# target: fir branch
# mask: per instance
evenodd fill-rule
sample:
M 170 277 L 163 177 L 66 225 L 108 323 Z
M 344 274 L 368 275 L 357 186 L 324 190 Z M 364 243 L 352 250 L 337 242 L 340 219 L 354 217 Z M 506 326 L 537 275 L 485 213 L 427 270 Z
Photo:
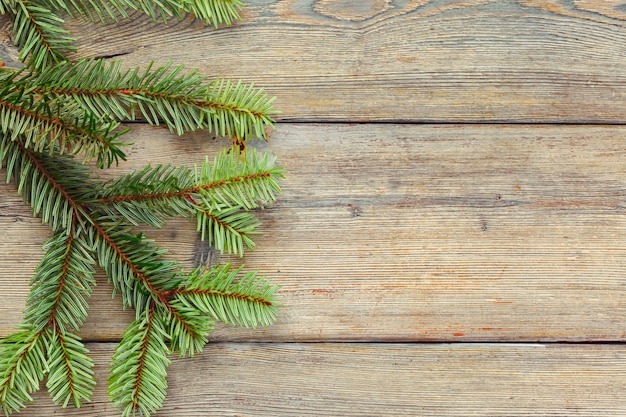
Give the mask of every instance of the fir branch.
M 124 416 L 149 415 L 161 407 L 166 393 L 170 349 L 182 356 L 191 356 L 203 349 L 216 320 L 248 327 L 271 324 L 276 318 L 276 287 L 252 271 L 237 279 L 240 269 L 231 271 L 229 265 L 208 270 L 198 269 L 186 276 L 178 263 L 164 259 L 165 251 L 133 228 L 141 222 L 158 228 L 172 215 L 195 219 L 199 232 L 221 251 L 243 255 L 244 247 L 252 248 L 259 221 L 250 211 L 275 200 L 284 171 L 268 153 L 224 151 L 210 164 L 207 160 L 198 171 L 167 165 L 131 173 L 109 183 L 96 182 L 88 168 L 79 164 L 74 156 L 95 158 L 99 167 L 107 167 L 125 157 L 121 149 L 119 123 L 143 118 L 153 125 L 163 124 L 176 134 L 202 129 L 232 138 L 237 145 L 253 137 L 266 138 L 265 128 L 272 125 L 273 99 L 251 85 L 219 80 L 209 83 L 194 71 L 185 74 L 183 67 L 170 65 L 121 71 L 121 63 L 92 60 L 68 63 L 63 54 L 71 49 L 71 40 L 58 13 L 103 22 L 128 16 L 128 10 L 136 10 L 165 21 L 189 12 L 213 25 L 228 24 L 239 18 L 240 0 L 111 0 L 0 0 L 0 13 L 13 20 L 15 42 L 29 66 L 21 70 L 0 71 L 0 168 L 5 165 L 9 182 L 14 177 L 18 191 L 36 214 L 52 227 L 53 235 L 45 244 L 46 253 L 37 268 L 27 302 L 26 317 L 18 332 L 0 341 L 0 405 L 6 413 L 21 409 L 48 373 L 47 387 L 54 402 L 64 407 L 71 402 L 77 407 L 89 400 L 94 388 L 93 364 L 83 343 L 75 333 L 85 321 L 96 262 L 101 266 L 125 305 L 136 308 L 136 320 L 128 327 L 113 357 L 109 394 Z
M 167 23 L 170 18 L 175 17 L 178 19 L 183 19 L 183 13 L 187 0 L 158 0 L 154 1 L 146 0 L 119 0 L 127 7 L 133 10 L 140 11 L 151 17 L 155 21 L 160 20 Z
M 90 112 L 70 103 L 69 105 L 56 100 L 39 100 L 33 96 L 24 84 L 24 80 L 16 80 L 14 76 L 0 92 L 0 126 L 2 133 L 9 136 L 12 141 L 21 138 L 25 146 L 39 152 L 54 153 L 57 145 L 60 153 L 83 153 L 86 159 L 96 158 L 99 166 L 109 166 L 120 159 L 124 159 L 125 155 L 120 149 L 121 143 L 116 140 L 128 130 L 116 131 L 120 123 L 109 120 L 96 119 Z
M 269 98 L 263 93 L 263 89 L 255 89 L 253 85 L 246 85 L 240 82 L 235 84 L 228 80 L 221 80 L 217 79 L 206 91 L 206 96 L 204 100 L 196 103 L 197 105 L 212 111 L 203 114 L 206 118 L 204 123 L 209 131 L 213 131 L 220 136 L 227 136 L 234 138 L 246 140 L 255 136 L 259 138 L 266 138 L 264 126 L 273 126 L 272 114 L 276 114 L 272 106 L 275 98 Z
M 85 349 L 75 336 L 65 330 L 67 326 L 76 329 L 84 322 L 89 289 L 79 287 L 85 275 L 92 279 L 92 265 L 94 255 L 117 291 L 121 293 L 124 304 L 137 309 L 137 322 L 141 323 L 147 310 L 158 317 L 159 332 L 181 356 L 191 356 L 202 349 L 215 320 L 250 327 L 270 324 L 275 318 L 277 305 L 274 300 L 275 287 L 252 271 L 235 282 L 239 269 L 229 273 L 229 266 L 211 271 L 195 271 L 185 278 L 178 263 L 162 259 L 164 252 L 141 234 L 133 234 L 133 226 L 124 224 L 120 215 L 103 209 L 106 205 L 101 193 L 93 190 L 88 169 L 75 163 L 74 158 L 37 153 L 3 135 L 0 150 L 1 161 L 6 161 L 8 178 L 20 176 L 19 187 L 36 212 L 41 212 L 47 221 L 53 221 L 57 231 L 47 244 L 48 251 L 34 279 L 34 286 L 27 311 L 27 321 L 46 336 L 51 367 L 50 392 L 56 402 L 64 405 L 71 401 L 78 406 L 91 395 L 90 363 L 84 359 Z M 124 180 L 116 183 L 117 193 L 126 187 L 144 192 L 150 187 L 156 194 L 120 198 L 112 194 L 113 201 L 146 202 L 166 190 L 176 189 L 175 196 L 192 202 L 196 197 L 205 204 L 202 209 L 213 216 L 235 233 L 251 232 L 256 223 L 253 216 L 242 216 L 236 211 L 247 209 L 229 204 L 234 202 L 254 208 L 258 197 L 273 200 L 282 171 L 267 154 L 260 157 L 254 150 L 244 157 L 225 151 L 217 156 L 212 167 L 207 161 L 194 176 L 188 168 L 147 169 L 130 181 Z M 120 387 L 112 388 L 117 402 L 128 416 L 136 412 L 148 413 L 161 406 L 161 393 L 156 397 L 146 396 L 138 384 L 131 395 Z M 222 237 L 215 231 L 217 246 L 242 250 L 242 244 Z M 148 373 L 151 383 L 166 387 L 157 373 Z M 227 206 L 216 206 L 216 201 L 228 202 Z M 197 211 L 201 207 L 197 204 L 192 208 Z M 136 378 L 143 380 L 143 373 Z
M 89 401 L 95 386 L 95 381 L 93 377 L 93 360 L 87 355 L 88 351 L 78 336 L 69 332 L 65 332 L 57 325 L 48 330 L 49 337 L 48 344 L 48 362 L 49 372 L 46 385 L 54 403 L 65 408 L 71 400 L 76 408 L 80 408 L 84 401 Z
M 78 331 L 87 318 L 88 300 L 91 296 L 92 288 L 95 284 L 94 273 L 95 275 L 93 255 L 84 238 L 77 236 L 74 230 L 77 223 L 73 221 L 73 225 L 69 232 L 63 229 L 56 231 L 55 235 L 44 244 L 46 253 L 40 262 L 32 281 L 25 314 L 25 322 L 30 324 L 37 330 L 53 325 L 61 335 L 70 329 Z
M 262 202 L 275 202 L 277 194 L 281 192 L 278 179 L 283 178 L 284 168 L 275 165 L 276 158 L 267 153 L 259 154 L 254 148 L 251 152 L 246 152 L 240 157 L 237 152 L 224 151 L 214 158 L 213 164 L 208 163 L 208 157 L 199 170 L 195 174 L 195 185 L 193 192 L 198 194 L 202 199 L 202 204 L 206 207 L 218 206 L 239 207 L 248 210 L 258 208 Z
M 208 341 L 209 332 L 213 329 L 215 322 L 205 314 L 196 308 L 182 304 L 176 300 L 169 300 L 165 305 L 160 308 L 165 323 L 170 323 L 166 329 L 171 350 L 178 353 L 180 357 L 193 356 L 201 351 Z
M 226 207 L 214 206 L 212 207 L 199 207 L 197 211 L 197 230 L 201 232 L 201 240 L 206 240 L 210 246 L 213 246 L 222 253 L 236 254 L 243 256 L 245 247 L 249 249 L 253 249 L 255 244 L 250 235 L 258 234 L 257 229 L 261 224 L 256 216 L 252 212 L 243 211 L 238 207 Z
M 258 209 L 260 199 L 267 203 L 274 202 L 281 191 L 278 180 L 283 178 L 285 170 L 276 164 L 276 159 L 268 153 L 259 154 L 255 149 L 241 154 L 225 149 L 220 152 L 211 163 L 207 157 L 202 165 L 193 175 L 193 183 L 187 177 L 192 173 L 182 166 L 178 168 L 168 165 L 152 168 L 148 166 L 141 171 L 134 171 L 109 183 L 103 184 L 100 196 L 94 203 L 119 207 L 118 204 L 126 204 L 126 210 L 142 209 L 139 205 L 131 205 L 140 202 L 153 204 L 149 208 L 169 216 L 170 202 L 184 200 L 197 205 L 193 198 L 203 196 L 208 206 L 241 207 L 247 209 Z M 181 207 L 180 211 L 184 213 L 185 209 Z M 135 222 L 130 217 L 128 221 Z
M 77 163 L 71 158 L 56 154 L 54 156 L 39 154 L 28 149 L 19 141 L 13 141 L 6 136 L 0 135 L 0 168 L 4 163 L 6 167 L 7 183 L 15 176 L 17 185 L 17 190 L 31 206 L 35 216 L 41 216 L 43 223 L 50 223 L 53 230 L 70 230 L 75 215 L 82 214 L 77 219 L 83 219 L 86 213 L 84 203 L 94 191 L 89 187 L 90 173 L 88 168 Z
M 144 316 L 135 320 L 129 325 L 116 349 L 111 363 L 108 392 L 111 400 L 122 412 L 122 417 L 127 417 L 139 415 L 148 416 L 162 406 L 167 391 L 167 368 L 171 362 L 168 356 L 169 351 L 165 342 L 167 334 L 163 326 L 162 318 L 157 316 L 155 303 L 151 302 Z
M 133 235 L 131 227 L 115 222 L 106 223 L 105 218 L 100 218 L 95 220 L 93 227 L 95 237 L 94 244 L 98 263 L 105 272 L 115 291 L 121 294 L 124 305 L 135 308 L 139 317 L 150 303 L 156 301 L 167 303 L 162 293 L 177 287 L 181 281 L 181 269 L 177 262 L 162 259 L 164 252 L 142 234 Z
M 87 110 L 97 117 L 115 116 L 120 120 L 134 120 L 134 115 L 128 111 L 132 102 L 131 97 L 123 92 L 125 84 L 136 77 L 138 69 L 121 72 L 121 61 L 108 61 L 101 59 L 96 60 L 81 60 L 75 63 L 63 62 L 56 65 L 51 65 L 37 72 L 30 72 L 24 69 L 18 73 L 21 83 L 28 86 L 32 91 L 40 96 L 61 98 L 76 101 L 78 105 Z
M 241 19 L 239 12 L 243 7 L 243 3 L 238 0 L 190 0 L 185 10 L 192 13 L 198 18 L 205 21 L 208 24 L 212 24 L 216 27 L 222 24 L 230 25 L 235 21 Z
M 29 327 L 22 326 L 21 330 L 0 340 L 0 405 L 5 414 L 20 410 L 33 400 L 30 394 L 37 390 L 47 371 L 45 330 L 36 331 Z
M 216 27 L 221 24 L 231 25 L 233 21 L 240 19 L 239 12 L 243 6 L 240 0 L 161 0 L 157 1 L 137 0 L 71 0 L 67 1 L 57 0 L 1 0 L 0 5 L 0 15 L 9 14 L 13 22 L 14 43 L 20 51 L 20 60 L 27 61 L 30 68 L 43 69 L 53 64 L 67 60 L 66 53 L 76 49 L 72 46 L 74 40 L 63 27 L 64 21 L 56 12 L 68 15 L 72 18 L 86 18 L 92 21 L 103 23 L 129 17 L 128 10 L 141 11 L 155 20 L 161 20 L 165 23 L 172 18 L 182 19 L 187 13 L 192 13 L 198 18 Z
M 98 187 L 100 191 L 98 197 L 93 203 L 99 205 L 104 212 L 112 216 L 119 215 L 132 224 L 137 225 L 141 223 L 160 228 L 168 218 L 176 216 L 189 217 L 195 213 L 195 203 L 192 198 L 193 190 L 193 175 L 191 170 L 184 166 L 176 167 L 172 165 L 159 165 L 155 167 L 148 166 L 139 171 L 133 171 Z
M 39 3 L 52 10 L 65 12 L 72 19 L 86 18 L 93 22 L 107 23 L 111 21 L 118 21 L 120 17 L 128 19 L 129 15 L 126 9 L 126 1 L 114 0 L 71 0 L 67 1 L 61 0 L 39 0 Z
M 25 200 L 31 204 L 35 215 L 41 214 L 43 222 L 50 222 L 54 230 L 69 230 L 78 224 L 85 228 L 82 238 L 90 240 L 85 244 L 96 251 L 98 263 L 106 272 L 115 289 L 122 294 L 124 305 L 138 308 L 148 302 L 150 295 L 159 298 L 160 290 L 158 286 L 163 284 L 165 289 L 171 289 L 177 282 L 171 279 L 179 273 L 179 268 L 175 262 L 161 260 L 163 252 L 141 235 L 133 235 L 129 226 L 120 225 L 121 221 L 92 213 L 87 204 L 94 191 L 89 185 L 90 178 L 88 168 L 75 163 L 71 158 L 65 158 L 59 155 L 54 158 L 44 154 L 38 154 L 27 149 L 19 142 L 14 142 L 4 137 L 0 137 L 0 162 L 6 159 L 7 173 L 7 181 L 13 176 L 19 177 L 18 192 L 24 195 Z M 143 286 L 139 287 L 133 281 L 139 281 Z
M 246 140 L 253 137 L 266 138 L 265 127 L 272 127 L 274 122 L 271 116 L 276 113 L 271 106 L 274 100 L 252 85 L 218 80 L 210 84 L 195 71 L 182 75 L 183 66 L 172 67 L 171 64 L 154 68 L 151 62 L 143 72 L 138 68 L 122 71 L 119 62 L 109 62 L 102 60 L 82 60 L 74 64 L 66 62 L 51 66 L 39 73 L 29 74 L 28 83 L 36 93 L 51 97 L 61 97 L 73 100 L 85 109 L 100 117 L 113 115 L 122 121 L 134 121 L 138 114 L 154 125 L 165 124 L 171 131 L 180 135 L 185 132 L 205 129 L 219 135 Z
M 275 299 L 275 294 L 279 287 L 271 284 L 264 276 L 258 277 L 256 272 L 246 272 L 241 279 L 236 280 L 241 268 L 231 270 L 230 264 L 206 270 L 199 268 L 193 271 L 189 276 L 188 283 L 180 288 L 170 291 L 166 295 L 175 299 L 184 306 L 196 308 L 209 316 L 226 323 L 248 327 L 264 326 L 269 325 L 275 320 L 278 306 Z
M 74 40 L 63 27 L 64 20 L 44 6 L 36 2 L 23 0 L 3 0 L 4 7 L 1 14 L 10 14 L 13 20 L 13 28 L 14 44 L 20 49 L 20 60 L 25 61 L 33 68 L 40 69 L 52 64 L 65 60 L 65 53 L 74 49 L 72 45 Z
M 196 173 L 194 182 L 190 181 L 191 171 L 183 167 L 177 168 L 169 165 L 145 168 L 138 172 L 132 172 L 100 187 L 102 196 L 94 203 L 103 205 L 103 210 L 110 215 L 120 215 L 133 224 L 143 223 L 159 228 L 170 216 L 196 217 L 197 230 L 201 233 L 202 240 L 206 240 L 220 251 L 242 255 L 245 247 L 252 249 L 255 245 L 250 235 L 257 234 L 256 228 L 261 224 L 255 216 L 247 211 L 258 207 L 259 201 L 270 202 L 274 201 L 276 193 L 281 192 L 276 179 L 282 177 L 283 169 L 274 165 L 276 161 L 267 155 L 259 156 L 255 149 L 240 156 L 224 151 L 217 156 L 212 165 L 207 161 L 203 164 L 200 174 Z

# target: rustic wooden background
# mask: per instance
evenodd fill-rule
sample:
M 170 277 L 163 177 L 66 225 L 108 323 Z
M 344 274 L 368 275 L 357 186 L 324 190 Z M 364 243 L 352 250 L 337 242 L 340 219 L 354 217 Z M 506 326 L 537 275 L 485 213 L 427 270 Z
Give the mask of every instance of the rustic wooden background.
M 117 57 L 129 65 L 144 65 L 151 61 L 184 63 L 208 75 L 253 81 L 278 97 L 279 122 L 268 143 L 257 145 L 275 153 L 289 172 L 280 201 L 260 214 L 267 232 L 258 239 L 258 250 L 232 262 L 261 270 L 282 286 L 284 307 L 277 325 L 252 332 L 220 326 L 202 356 L 172 363 L 169 396 L 159 416 L 429 416 L 626 415 L 626 182 L 626 2 L 615 0 L 466 0 L 249 0 L 241 24 L 215 31 L 189 18 L 163 27 L 140 15 L 106 28 L 76 21 L 67 25 L 79 39 L 77 57 Z M 0 186 L 0 272 L 0 335 L 5 335 L 20 321 L 30 279 L 48 232 L 12 192 L 12 184 Z M 93 403 L 79 410 L 57 410 L 43 391 L 23 416 L 116 416 L 106 399 L 107 363 L 132 313 L 122 311 L 103 277 L 92 303 L 90 320 L 82 333 L 96 360 L 99 386 Z M 133 124 L 131 156 L 119 172 L 156 162 L 196 163 L 226 144 L 201 133 L 174 139 L 163 130 Z M 153 236 L 187 265 L 229 260 L 203 248 L 187 222 L 174 222 Z M 3 31 L 1 51 L 11 56 L 10 40 Z

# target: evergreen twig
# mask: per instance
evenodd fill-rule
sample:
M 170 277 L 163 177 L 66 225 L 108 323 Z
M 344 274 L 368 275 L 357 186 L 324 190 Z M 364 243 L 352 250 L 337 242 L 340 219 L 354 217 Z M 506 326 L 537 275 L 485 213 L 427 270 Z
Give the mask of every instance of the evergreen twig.
M 185 272 L 178 262 L 164 258 L 166 251 L 134 228 L 140 224 L 161 228 L 174 215 L 193 221 L 201 237 L 220 251 L 241 256 L 252 247 L 261 222 L 253 211 L 275 201 L 281 190 L 278 183 L 285 173 L 273 157 L 242 145 L 250 138 L 265 138 L 265 128 L 273 126 L 273 99 L 251 85 L 222 80 L 208 82 L 195 71 L 185 74 L 181 65 L 121 70 L 121 62 L 98 60 L 67 61 L 64 53 L 72 49 L 72 39 L 64 29 L 60 14 L 104 23 L 129 16 L 129 11 L 143 11 L 154 19 L 181 18 L 188 11 L 212 25 L 228 24 L 239 18 L 240 0 L 162 0 L 156 3 L 142 0 L 0 0 L 0 13 L 12 17 L 15 42 L 28 66 L 20 70 L 0 69 L 0 168 L 5 168 L 7 182 L 13 181 L 26 204 L 52 229 L 52 235 L 44 245 L 45 253 L 32 279 L 24 320 L 16 332 L 0 340 L 0 406 L 7 415 L 26 406 L 43 380 L 55 404 L 80 406 L 91 399 L 95 383 L 92 360 L 78 333 L 87 319 L 88 303 L 93 290 L 96 264 L 103 270 L 125 306 L 135 308 L 135 320 L 128 326 L 112 358 L 108 393 L 123 416 L 150 416 L 162 406 L 167 390 L 166 376 L 171 353 L 190 357 L 202 350 L 216 321 L 247 327 L 270 325 L 276 318 L 278 304 L 277 287 L 255 271 L 244 272 L 227 264 Z M 99 181 L 86 161 L 94 161 L 97 168 L 107 168 L 126 159 L 123 122 L 140 119 L 154 125 L 164 124 L 175 135 L 199 129 L 231 138 L 235 145 L 195 168 L 169 165 L 149 166 L 107 182 Z

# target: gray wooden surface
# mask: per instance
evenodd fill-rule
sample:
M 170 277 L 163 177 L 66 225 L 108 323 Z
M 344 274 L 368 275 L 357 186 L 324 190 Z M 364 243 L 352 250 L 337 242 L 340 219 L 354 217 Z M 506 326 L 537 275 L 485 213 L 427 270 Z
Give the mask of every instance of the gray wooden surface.
M 173 60 L 208 75 L 253 80 L 278 98 L 279 122 L 268 143 L 255 146 L 272 151 L 289 171 L 278 203 L 260 213 L 266 233 L 257 239 L 258 249 L 241 260 L 211 253 L 198 240 L 190 223 L 175 220 L 163 230 L 147 232 L 188 268 L 202 262 L 228 261 L 263 271 L 281 286 L 284 306 L 276 326 L 252 331 L 219 326 L 204 354 L 192 359 L 175 360 L 169 375 L 170 395 L 160 416 L 185 416 L 502 415 L 626 415 L 622 399 L 626 386 L 626 304 L 625 170 L 626 166 L 626 2 L 545 1 L 250 0 L 241 24 L 216 31 L 190 19 L 163 26 L 140 16 L 105 28 L 77 22 L 67 24 L 78 38 L 78 57 L 116 56 L 130 66 Z M 48 232 L 15 195 L 12 184 L 0 186 L 0 268 L 3 285 L 0 295 L 0 335 L 7 335 L 20 319 L 30 279 Z M 117 415 L 105 399 L 106 364 L 132 313 L 122 311 L 103 276 L 91 304 L 91 317 L 82 334 L 96 358 L 99 387 L 93 403 L 80 410 L 57 410 L 42 391 L 23 416 Z M 199 133 L 177 138 L 160 129 L 134 124 L 128 162 L 117 168 L 117 173 L 157 162 L 196 164 L 228 143 Z

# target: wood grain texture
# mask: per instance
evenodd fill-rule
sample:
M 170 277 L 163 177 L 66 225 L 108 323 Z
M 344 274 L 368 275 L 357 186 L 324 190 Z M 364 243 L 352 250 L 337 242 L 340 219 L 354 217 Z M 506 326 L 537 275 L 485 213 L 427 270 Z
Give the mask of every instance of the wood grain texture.
M 625 127 L 618 126 L 376 125 L 283 124 L 261 148 L 273 151 L 288 171 L 279 203 L 259 213 L 266 233 L 257 239 L 258 248 L 243 259 L 247 268 L 259 269 L 281 285 L 284 307 L 277 325 L 252 331 L 221 327 L 214 332 L 213 340 L 226 341 L 624 341 L 626 316 L 626 220 L 624 213 L 626 190 L 622 176 L 626 169 Z M 48 232 L 13 202 L 1 206 L 0 265 L 5 291 L 0 296 L 0 332 L 5 335 L 17 321 L 26 296 L 28 279 L 41 254 L 40 246 Z M 129 149 L 129 162 L 119 168 L 120 172 L 152 162 L 197 163 L 225 144 L 197 134 L 174 139 L 160 129 L 137 126 L 128 138 L 137 144 Z M 104 283 L 92 305 L 92 318 L 82 333 L 90 340 L 118 340 L 131 313 L 119 315 L 119 300 L 110 300 Z M 159 232 L 148 232 L 188 268 L 196 264 L 201 245 L 190 223 L 178 221 Z
M 189 359 L 175 359 L 169 371 L 169 395 L 158 417 L 245 416 L 436 416 L 615 416 L 626 414 L 623 393 L 626 386 L 626 348 L 622 346 L 560 345 L 512 345 L 454 344 L 450 345 L 356 344 L 210 344 L 202 355 Z M 112 417 L 118 415 L 106 399 L 105 386 L 108 363 L 112 354 L 112 344 L 91 344 L 90 348 L 95 358 L 98 383 L 94 402 L 80 409 L 61 410 L 55 407 L 45 392 L 36 393 L 35 402 L 19 415 L 26 417 L 60 415 L 69 417 L 86 416 Z
M 240 78 L 265 87 L 270 94 L 278 96 L 277 107 L 283 112 L 279 120 L 338 121 L 489 122 L 626 122 L 626 14 L 620 1 L 505 1 L 483 0 L 452 1 L 400 0 L 249 0 L 241 24 L 215 31 L 190 18 L 164 26 L 136 13 L 131 20 L 95 29 L 91 23 L 71 22 L 67 26 L 78 39 L 79 52 L 75 57 L 118 57 L 129 65 L 145 65 L 149 61 L 183 63 L 209 76 Z
M 205 75 L 253 81 L 276 97 L 280 123 L 269 143 L 256 146 L 273 151 L 289 171 L 279 203 L 259 213 L 267 232 L 257 239 L 258 249 L 241 260 L 220 256 L 199 241 L 190 223 L 176 220 L 160 231 L 146 231 L 186 267 L 228 260 L 265 273 L 281 286 L 284 306 L 276 326 L 252 331 L 218 326 L 204 353 L 193 359 L 175 360 L 169 372 L 169 396 L 158 416 L 568 416 L 625 416 L 626 354 L 625 344 L 601 344 L 626 341 L 625 133 L 626 113 L 626 11 L 623 1 L 562 0 L 247 0 L 242 23 L 216 31 L 190 18 L 163 26 L 135 13 L 130 20 L 102 27 L 83 22 L 67 22 L 80 50 L 73 57 L 116 57 L 129 66 L 171 61 L 199 69 Z M 0 337 L 8 334 L 21 318 L 30 280 L 49 230 L 24 207 L 9 185 L 0 184 Z M 133 312 L 121 310 L 120 299 L 110 299 L 111 288 L 100 274 L 88 321 L 82 332 L 95 359 L 98 384 L 94 402 L 81 409 L 59 410 L 42 390 L 22 416 L 117 416 L 106 396 L 107 362 Z M 199 134 L 174 139 L 161 130 L 135 124 L 128 161 L 117 172 L 163 162 L 193 165 L 226 144 Z M 7 33 L 7 20 L 0 17 L 0 57 L 13 67 L 17 54 Z M 335 121 L 434 123 L 441 124 L 318 124 Z M 560 125 L 527 125 L 534 122 L 565 123 Z M 476 122 L 507 122 L 482 126 Z

